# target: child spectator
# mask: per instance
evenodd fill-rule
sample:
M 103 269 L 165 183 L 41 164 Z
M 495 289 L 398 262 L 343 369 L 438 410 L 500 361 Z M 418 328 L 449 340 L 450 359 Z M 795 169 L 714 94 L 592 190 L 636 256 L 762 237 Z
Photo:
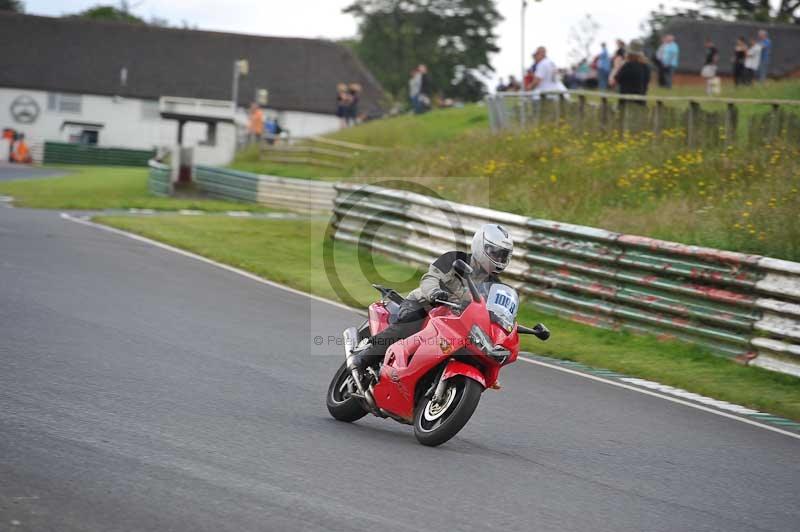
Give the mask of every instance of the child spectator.
M 20 133 L 13 145 L 11 156 L 11 162 L 17 163 L 28 164 L 33 162 L 28 145 L 25 140 L 25 134 Z

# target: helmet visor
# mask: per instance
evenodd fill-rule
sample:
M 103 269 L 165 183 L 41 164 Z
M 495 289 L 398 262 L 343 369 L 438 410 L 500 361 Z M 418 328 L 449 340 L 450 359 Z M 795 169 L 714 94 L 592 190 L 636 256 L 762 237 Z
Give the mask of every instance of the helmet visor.
M 505 264 L 509 261 L 511 250 L 497 246 L 491 243 L 487 242 L 484 246 L 485 253 L 491 260 L 497 264 Z

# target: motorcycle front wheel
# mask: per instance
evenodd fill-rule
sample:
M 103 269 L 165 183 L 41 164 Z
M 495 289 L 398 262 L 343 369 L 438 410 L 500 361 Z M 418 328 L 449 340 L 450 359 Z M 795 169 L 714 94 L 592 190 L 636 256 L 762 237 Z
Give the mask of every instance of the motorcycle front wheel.
M 350 396 L 350 392 L 353 388 L 352 377 L 347 368 L 346 363 L 343 363 L 334 376 L 329 386 L 326 403 L 328 410 L 332 417 L 340 421 L 349 422 L 353 422 L 363 417 L 368 413 L 362 406 L 357 398 Z
M 427 446 L 438 446 L 452 438 L 464 427 L 471 417 L 477 406 L 483 391 L 482 385 L 472 379 L 462 376 L 457 376 L 448 380 L 448 385 L 439 403 L 433 403 L 430 399 L 423 397 L 417 406 L 414 418 L 414 435 L 420 443 Z

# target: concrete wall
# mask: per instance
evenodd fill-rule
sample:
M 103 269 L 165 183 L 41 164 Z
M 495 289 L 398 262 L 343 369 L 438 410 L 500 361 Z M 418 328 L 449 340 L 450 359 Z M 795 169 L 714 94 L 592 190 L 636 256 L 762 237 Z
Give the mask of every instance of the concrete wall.
M 63 128 L 65 121 L 95 123 L 104 125 L 99 131 L 98 146 L 137 149 L 172 148 L 177 142 L 177 121 L 161 119 L 158 113 L 158 102 L 154 100 L 88 95 L 81 95 L 81 112 L 67 112 L 48 109 L 48 92 L 23 89 L 0 88 L 0 128 L 11 127 L 24 133 L 32 143 L 42 143 L 47 140 L 69 142 L 69 128 Z M 206 137 L 206 125 L 199 123 L 187 123 L 184 129 L 184 146 L 195 146 L 195 164 L 224 165 L 229 163 L 235 151 L 237 135 L 236 125 L 219 123 L 215 146 L 202 145 Z M 276 111 L 267 109 L 266 116 L 278 116 L 281 125 L 290 131 L 293 137 L 322 134 L 338 128 L 338 120 L 335 116 L 293 111 Z M 30 97 L 38 105 L 39 115 L 32 124 L 17 123 L 12 115 L 11 108 L 15 99 L 23 95 Z M 237 115 L 237 123 L 246 124 L 246 113 L 242 108 Z

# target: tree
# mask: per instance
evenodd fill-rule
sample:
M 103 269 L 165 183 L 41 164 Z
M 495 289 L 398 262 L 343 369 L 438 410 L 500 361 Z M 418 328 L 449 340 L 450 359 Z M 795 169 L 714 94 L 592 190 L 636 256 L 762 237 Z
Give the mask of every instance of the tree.
M 782 0 L 778 1 L 762 0 L 697 0 L 700 9 L 712 14 L 716 13 L 722 17 L 738 20 L 749 20 L 763 22 L 781 22 L 800 23 L 800 0 Z
M 493 70 L 489 62 L 489 55 L 499 51 L 495 29 L 501 18 L 493 0 L 356 0 L 343 11 L 352 14 L 359 22 L 359 38 L 352 48 L 387 90 L 398 99 L 406 96 L 410 70 L 420 64 L 427 64 L 435 91 L 445 96 L 478 100 L 486 90 L 478 80 L 479 75 L 487 77 Z
M 568 42 L 571 47 L 569 54 L 571 59 L 575 62 L 579 62 L 592 56 L 592 46 L 594 45 L 600 25 L 594 20 L 590 14 L 586 14 L 579 23 L 571 28 L 568 38 Z
M 20 0 L 0 0 L 0 11 L 10 11 L 14 12 L 23 13 L 24 11 L 24 3 Z
M 77 13 L 69 15 L 78 18 L 82 18 L 96 20 L 103 20 L 125 22 L 137 24 L 146 24 L 145 20 L 133 14 L 128 10 L 126 3 L 123 3 L 118 7 L 111 5 L 98 5 Z
M 672 17 L 683 17 L 695 19 L 711 19 L 738 20 L 762 22 L 779 22 L 800 24 L 800 0 L 694 0 L 695 6 L 690 8 L 674 9 L 669 12 L 661 4 L 658 9 L 651 12 L 647 22 L 643 24 L 643 30 L 647 32 L 648 43 L 657 45 L 661 30 Z

